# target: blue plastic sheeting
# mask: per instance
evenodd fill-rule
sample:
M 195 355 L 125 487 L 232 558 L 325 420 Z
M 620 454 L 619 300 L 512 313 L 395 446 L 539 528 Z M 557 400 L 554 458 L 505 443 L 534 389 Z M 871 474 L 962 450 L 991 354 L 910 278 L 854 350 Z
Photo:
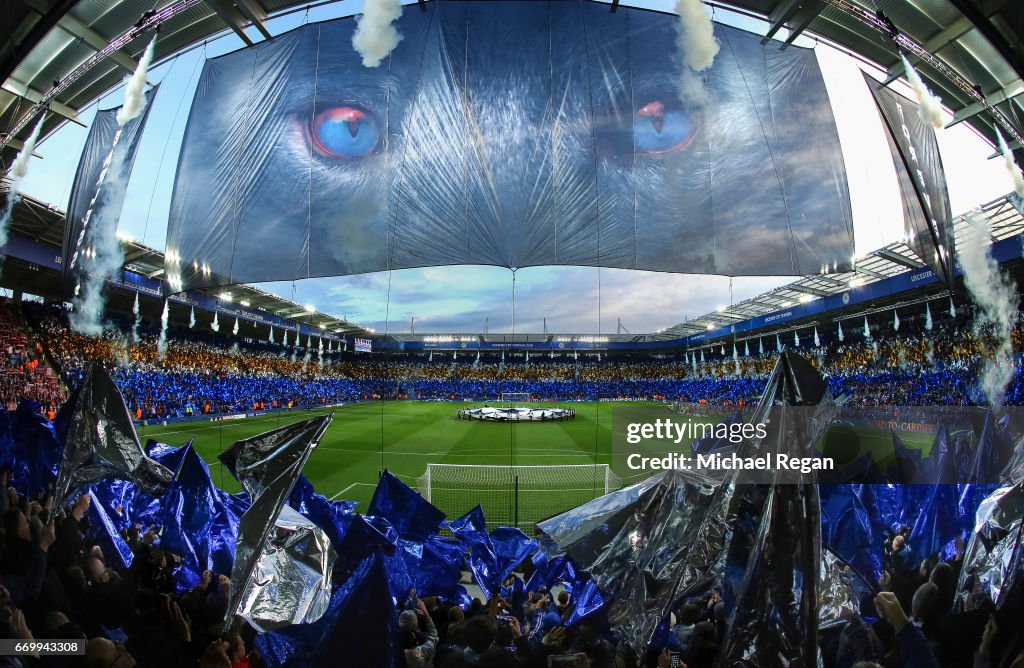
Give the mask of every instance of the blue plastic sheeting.
M 383 561 L 377 554 L 362 561 L 343 585 L 334 590 L 328 609 L 318 621 L 263 634 L 256 639 L 256 647 L 262 658 L 270 668 L 313 668 L 342 665 L 351 666 L 393 666 L 399 650 L 395 644 L 398 637 L 397 615 L 389 592 L 387 576 Z
M 439 532 L 440 526 L 445 519 L 445 515 L 386 469 L 379 481 L 366 514 L 383 517 L 388 520 L 402 538 L 417 541 L 422 541 Z
M 677 49 L 677 16 L 574 0 L 528 2 L 444 0 L 405 8 L 396 23 L 403 38 L 379 68 L 365 68 L 350 44 L 357 21 L 351 18 L 306 25 L 262 43 L 206 62 L 192 105 L 178 165 L 168 225 L 166 286 L 169 293 L 211 285 L 351 274 L 413 267 L 473 264 L 502 266 L 579 265 L 694 273 L 801 275 L 848 268 L 853 254 L 852 212 L 839 140 L 822 75 L 813 50 L 760 43 L 760 36 L 722 25 L 714 26 L 722 50 L 704 77 L 705 99 L 686 90 Z
M 29 496 L 35 496 L 50 489 L 55 482 L 62 448 L 54 429 L 39 412 L 40 404 L 27 400 L 22 400 L 14 412 L 0 410 L 0 466 L 12 470 L 11 485 Z
M 461 545 L 469 549 L 469 568 L 481 589 L 489 595 L 498 594 L 502 584 L 511 574 L 513 569 L 536 549 L 538 543 L 518 529 L 510 527 L 496 527 L 489 535 L 486 528 L 486 523 L 481 506 L 477 505 L 460 518 L 449 522 L 448 528 Z
M 90 539 L 100 547 L 106 560 L 123 569 L 130 567 L 133 560 L 133 553 L 120 534 L 118 529 L 100 502 L 93 496 L 87 514 L 90 521 L 90 526 L 86 538 Z

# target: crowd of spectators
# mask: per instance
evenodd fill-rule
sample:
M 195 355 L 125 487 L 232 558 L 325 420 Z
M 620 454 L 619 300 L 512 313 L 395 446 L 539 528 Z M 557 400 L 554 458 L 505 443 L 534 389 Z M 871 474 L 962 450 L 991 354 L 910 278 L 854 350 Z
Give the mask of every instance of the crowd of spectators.
M 72 332 L 60 310 L 37 310 L 40 337 L 70 388 L 74 386 L 90 360 L 102 362 L 111 372 L 137 418 L 152 419 L 322 405 L 376 399 L 462 400 L 489 401 L 505 393 L 522 393 L 536 400 L 583 401 L 618 399 L 660 400 L 717 406 L 755 403 L 775 362 L 777 345 L 797 345 L 793 334 L 748 339 L 732 344 L 720 344 L 656 355 L 559 352 L 557 357 L 535 353 L 426 353 L 364 354 L 323 350 L 314 339 L 308 347 L 286 346 L 187 331 L 170 333 L 166 346 L 160 347 L 158 332 L 122 323 L 96 338 Z M 905 316 L 899 329 L 885 317 L 877 317 L 868 339 L 860 328 L 848 324 L 844 337 L 831 328 L 802 336 L 798 348 L 824 374 L 834 395 L 846 394 L 862 405 L 972 405 L 986 402 L 976 381 L 986 351 L 995 345 L 987 335 L 974 332 L 966 307 L 953 316 L 945 312 L 927 324 L 922 317 Z M 1006 391 L 1005 403 L 1024 404 L 1024 384 L 1017 374 Z M 1019 328 L 1012 333 L 1015 352 L 1024 347 L 1024 336 Z
M 23 397 L 41 404 L 43 411 L 51 415 L 67 399 L 57 377 L 49 366 L 41 362 L 41 347 L 32 342 L 19 313 L 7 300 L 0 300 L 0 348 L 4 352 L 0 361 L 0 403 L 9 410 L 13 409 Z

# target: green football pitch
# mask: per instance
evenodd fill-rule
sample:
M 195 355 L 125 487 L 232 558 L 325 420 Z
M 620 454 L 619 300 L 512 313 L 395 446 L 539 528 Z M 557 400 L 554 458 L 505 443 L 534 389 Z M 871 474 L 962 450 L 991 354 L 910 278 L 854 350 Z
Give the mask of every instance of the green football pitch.
M 415 489 L 428 464 L 511 466 L 546 466 L 559 468 L 533 472 L 516 481 L 494 470 L 474 472 L 468 480 L 434 478 L 432 501 L 452 519 L 480 501 L 489 519 L 510 524 L 514 516 L 522 527 L 585 502 L 605 492 L 604 473 L 570 466 L 611 463 L 612 413 L 616 402 L 558 404 L 575 408 L 577 417 L 572 421 L 510 423 L 457 420 L 456 409 L 470 405 L 460 402 L 430 402 L 398 401 L 349 404 L 335 409 L 333 422 L 303 470 L 318 492 L 330 498 L 358 502 L 357 511 L 365 512 L 381 471 L 387 469 Z M 218 461 L 216 455 L 239 440 L 326 412 L 297 410 L 235 420 L 199 421 L 138 427 L 139 437 L 179 446 L 194 437 L 194 447 L 209 465 L 214 483 L 231 493 L 241 489 Z M 892 462 L 891 437 L 887 431 L 858 429 L 857 445 L 851 448 L 845 442 L 824 448 L 842 466 L 870 450 L 883 469 Z M 900 434 L 906 446 L 927 451 L 934 437 L 928 434 Z

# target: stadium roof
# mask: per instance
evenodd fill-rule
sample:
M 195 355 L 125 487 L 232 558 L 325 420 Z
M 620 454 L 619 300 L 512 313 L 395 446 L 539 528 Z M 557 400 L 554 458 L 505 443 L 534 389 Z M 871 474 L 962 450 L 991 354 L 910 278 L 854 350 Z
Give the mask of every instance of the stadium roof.
M 230 293 L 230 301 L 293 321 L 343 334 L 367 335 L 370 330 L 333 315 L 318 311 L 250 285 L 236 285 L 229 288 L 202 290 L 197 291 L 212 297 L 223 298 Z M 11 225 L 12 232 L 21 234 L 35 241 L 54 246 L 59 255 L 64 233 L 64 212 L 53 205 L 23 195 L 14 208 Z M 4 280 L 24 291 L 47 297 L 64 294 L 60 274 L 40 270 L 24 262 L 5 262 L 3 274 Z M 160 278 L 164 268 L 164 256 L 162 252 L 130 239 L 121 238 L 121 243 L 125 258 L 125 269 L 150 278 Z M 0 202 L 6 197 L 9 191 L 9 180 L 0 179 Z
M 16 0 L 4 4 L 5 20 L 0 28 L 0 134 L 19 128 L 0 158 L 9 158 L 32 127 L 27 117 L 39 100 L 48 100 L 52 113 L 43 130 L 44 136 L 66 121 L 79 122 L 78 112 L 120 83 L 135 64 L 151 38 L 150 28 L 160 25 L 154 60 L 159 63 L 190 47 L 231 31 L 248 44 L 273 37 L 266 25 L 271 18 L 332 2 L 297 3 L 285 0 L 127 0 Z M 1003 134 L 1018 137 L 1024 132 L 1022 94 L 1024 90 L 1024 4 L 1016 0 L 874 0 L 863 5 L 850 0 L 735 0 L 729 3 L 708 3 L 767 19 L 773 35 L 788 43 L 803 33 L 820 36 L 888 69 L 891 78 L 900 77 L 899 50 L 909 53 L 932 88 L 955 113 L 954 122 L 968 121 L 994 142 L 992 106 L 1003 116 Z
M 781 310 L 800 303 L 844 292 L 853 287 L 869 284 L 914 269 L 922 269 L 926 266 L 904 242 L 894 242 L 855 261 L 856 271 L 805 277 L 755 297 L 663 330 L 652 338 L 659 340 L 680 338 Z M 1024 215 L 1012 204 L 1007 195 L 981 207 L 991 226 L 993 242 L 1024 233 Z M 958 245 L 964 241 L 969 225 L 964 214 L 954 220 L 954 229 Z

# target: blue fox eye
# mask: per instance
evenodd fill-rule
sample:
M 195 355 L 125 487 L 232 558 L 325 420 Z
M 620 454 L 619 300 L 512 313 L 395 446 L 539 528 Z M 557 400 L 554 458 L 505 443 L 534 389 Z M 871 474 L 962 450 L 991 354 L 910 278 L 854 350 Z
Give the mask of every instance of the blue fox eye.
M 694 128 L 690 118 L 683 109 L 667 107 L 659 101 L 654 101 L 642 107 L 635 113 L 633 126 L 634 144 L 637 151 L 650 155 L 660 155 L 674 152 L 686 147 L 690 142 L 694 134 Z
M 352 159 L 364 157 L 376 149 L 380 139 L 380 132 L 377 121 L 368 113 L 353 106 L 338 106 L 319 113 L 313 120 L 310 134 L 314 147 L 324 156 L 341 159 Z

